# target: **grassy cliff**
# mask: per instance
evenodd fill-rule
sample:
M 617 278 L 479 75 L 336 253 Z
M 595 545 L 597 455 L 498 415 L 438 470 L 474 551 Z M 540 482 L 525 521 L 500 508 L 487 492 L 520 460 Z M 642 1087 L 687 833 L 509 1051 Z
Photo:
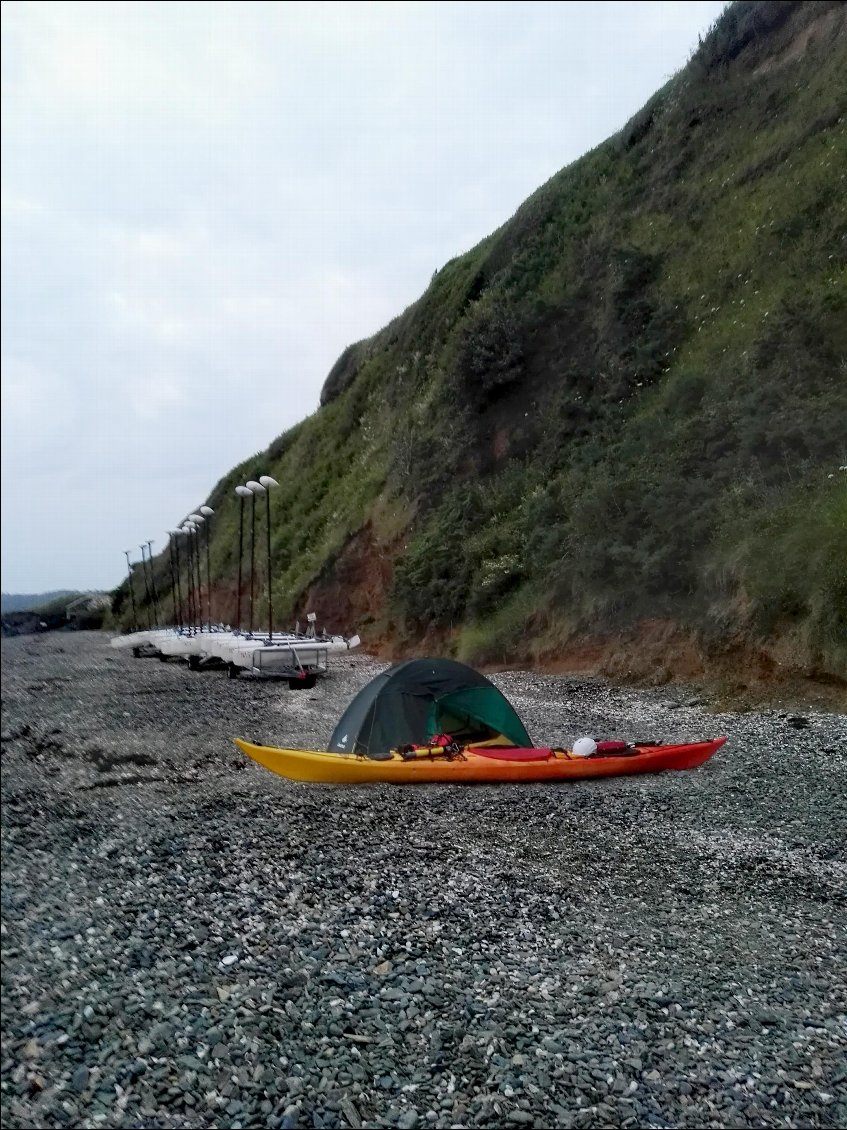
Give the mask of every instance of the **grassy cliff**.
M 436 645 L 472 662 L 614 656 L 621 674 L 639 657 L 669 674 L 743 662 L 840 678 L 847 677 L 847 133 L 847 34 L 843 4 L 763 1 L 730 5 L 686 65 L 621 132 L 546 182 L 495 234 L 438 270 L 425 294 L 375 337 L 347 348 L 328 376 L 319 411 L 219 482 L 209 501 L 218 510 L 212 550 L 220 603 L 233 615 L 237 538 L 236 483 L 266 471 L 281 481 L 274 498 L 274 607 L 288 620 L 311 603 L 336 627 L 358 628 L 365 641 L 408 651 Z

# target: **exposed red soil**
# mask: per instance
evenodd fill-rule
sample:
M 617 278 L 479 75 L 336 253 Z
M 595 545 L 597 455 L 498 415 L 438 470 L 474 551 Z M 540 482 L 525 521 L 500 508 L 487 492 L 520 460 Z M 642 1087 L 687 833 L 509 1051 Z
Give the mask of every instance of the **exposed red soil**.
M 742 707 L 777 701 L 801 702 L 847 711 L 847 682 L 802 661 L 789 634 L 763 644 L 741 635 L 705 646 L 694 631 L 667 619 L 643 619 L 635 626 L 619 632 L 597 631 L 574 636 L 560 647 L 542 646 L 530 631 L 504 664 L 477 664 L 486 671 L 510 666 L 550 673 L 569 673 L 603 677 L 614 683 L 656 686 L 671 683 L 691 684 L 719 705 Z M 367 651 L 387 661 L 431 654 L 453 654 L 452 632 L 434 628 L 410 640 L 389 621 L 385 614 L 393 575 L 393 562 L 399 545 L 378 542 L 369 523 L 353 537 L 328 572 L 308 590 L 303 606 L 317 610 L 322 624 L 335 631 L 358 632 Z
M 368 523 L 351 538 L 342 552 L 320 579 L 307 590 L 303 605 L 318 612 L 320 621 L 334 631 L 356 632 L 373 648 L 377 641 L 373 626 L 385 607 L 393 576 L 393 565 L 396 547 L 378 543 L 374 535 L 372 525 Z

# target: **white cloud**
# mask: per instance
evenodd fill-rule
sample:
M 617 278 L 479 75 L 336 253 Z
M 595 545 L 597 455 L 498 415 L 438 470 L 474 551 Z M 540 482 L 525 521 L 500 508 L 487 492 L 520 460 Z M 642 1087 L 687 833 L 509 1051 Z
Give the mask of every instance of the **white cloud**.
M 269 57 L 255 50 L 258 44 L 249 40 L 233 5 L 179 5 L 164 3 L 46 2 L 9 4 L 4 14 L 4 38 L 12 41 L 8 51 L 15 69 L 10 84 L 17 96 L 15 105 L 8 108 L 9 122 L 26 122 L 29 128 L 49 130 L 54 122 L 73 123 L 77 130 L 122 133 L 131 125 L 158 116 L 170 128 L 190 127 L 211 130 L 228 123 L 244 102 L 266 94 L 273 80 Z
M 62 441 L 66 429 L 74 427 L 78 418 L 80 403 L 72 388 L 59 373 L 45 370 L 23 359 L 9 356 L 4 358 L 2 388 L 2 419 L 3 443 L 13 447 L 20 442 L 21 433 L 29 435 L 42 448 Z
M 24 221 L 28 218 L 35 218 L 43 216 L 46 211 L 44 205 L 37 200 L 30 197 L 22 196 L 7 192 L 3 192 L 0 198 L 0 209 L 4 220 L 17 221 Z
M 129 384 L 128 389 L 130 405 L 136 417 L 143 422 L 160 423 L 164 413 L 185 404 L 185 397 L 177 382 L 171 377 L 161 374 L 154 374 L 140 377 Z

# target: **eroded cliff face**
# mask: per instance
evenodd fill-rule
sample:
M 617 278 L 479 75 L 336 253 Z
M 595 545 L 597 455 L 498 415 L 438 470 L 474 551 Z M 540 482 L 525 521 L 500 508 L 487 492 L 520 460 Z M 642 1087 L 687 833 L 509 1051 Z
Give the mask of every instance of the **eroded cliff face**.
M 325 574 L 310 586 L 304 597 L 304 606 L 317 611 L 319 616 L 330 615 L 336 628 L 342 627 L 350 633 L 357 632 L 371 650 L 389 654 L 393 642 L 389 624 L 385 622 L 384 613 L 390 597 L 395 559 L 399 551 L 396 544 L 380 543 L 376 540 L 371 523 L 366 523 L 349 541 L 334 561 L 327 566 Z
M 525 668 L 549 673 L 600 676 L 620 685 L 659 686 L 675 683 L 692 685 L 714 705 L 739 709 L 769 702 L 804 702 L 841 711 L 847 710 L 847 680 L 826 665 L 810 661 L 805 645 L 790 629 L 774 632 L 768 640 L 757 640 L 741 629 L 723 639 L 704 641 L 701 633 L 674 620 L 645 618 L 621 630 L 573 630 L 563 639 L 547 639 L 537 617 L 530 617 L 510 646 L 476 664 L 482 669 Z M 381 617 L 390 593 L 393 564 L 389 547 L 378 547 L 364 534 L 341 555 L 331 576 L 312 585 L 302 607 L 329 612 L 328 628 L 359 632 L 369 653 L 391 662 L 419 656 L 460 652 L 461 630 L 431 627 L 410 638 Z

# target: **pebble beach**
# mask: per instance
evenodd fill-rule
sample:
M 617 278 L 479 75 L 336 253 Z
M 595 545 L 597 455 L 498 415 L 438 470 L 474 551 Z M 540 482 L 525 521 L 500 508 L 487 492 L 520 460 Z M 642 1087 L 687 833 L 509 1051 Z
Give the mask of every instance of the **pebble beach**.
M 230 739 L 321 750 L 351 697 L 386 665 L 358 653 L 331 663 L 331 674 L 311 691 L 117 652 L 104 632 L 53 633 L 4 639 L 2 746 L 2 1126 L 175 1128 L 522 1127 L 844 1127 L 847 1116 L 847 715 L 787 706 L 719 714 L 692 687 L 616 688 L 600 680 L 509 670 L 490 676 L 514 705 L 538 745 L 569 745 L 579 736 L 684 741 L 727 734 L 728 743 L 700 770 L 575 783 L 484 786 L 324 786 L 289 783 L 243 758 Z

